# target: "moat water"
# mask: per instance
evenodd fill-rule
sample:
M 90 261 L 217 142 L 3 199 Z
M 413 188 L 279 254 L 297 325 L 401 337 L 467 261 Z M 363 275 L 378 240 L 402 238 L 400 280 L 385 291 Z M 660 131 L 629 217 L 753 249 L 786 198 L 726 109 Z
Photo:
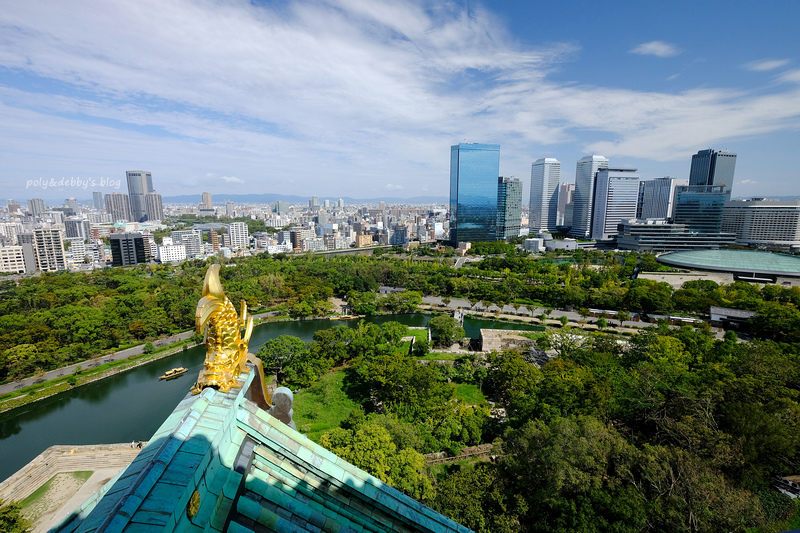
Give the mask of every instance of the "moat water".
M 76 445 L 117 443 L 148 439 L 185 396 L 201 368 L 204 358 L 204 347 L 196 347 L 116 375 L 74 389 L 11 411 L 0 414 L 0 481 L 5 479 L 52 445 Z M 265 323 L 255 327 L 250 344 L 250 351 L 255 353 L 265 341 L 281 335 L 293 335 L 310 342 L 316 331 L 339 325 L 357 326 L 357 321 L 304 320 L 300 321 Z M 541 329 L 533 326 L 467 318 L 464 324 L 467 337 L 478 338 L 480 328 L 507 329 Z M 432 316 L 415 313 L 400 315 L 385 315 L 366 318 L 368 322 L 379 324 L 389 321 L 396 321 L 409 326 L 425 326 Z M 168 381 L 159 381 L 158 377 L 168 370 L 180 366 L 188 368 L 188 372 L 178 378 Z

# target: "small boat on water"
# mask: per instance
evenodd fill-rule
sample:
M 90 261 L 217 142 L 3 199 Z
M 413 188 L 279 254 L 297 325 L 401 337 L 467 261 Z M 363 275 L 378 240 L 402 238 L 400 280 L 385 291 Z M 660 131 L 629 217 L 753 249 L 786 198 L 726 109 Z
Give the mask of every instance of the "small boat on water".
M 179 376 L 187 372 L 189 369 L 182 367 L 178 367 L 170 370 L 166 372 L 161 376 L 160 375 L 159 380 L 168 380 Z

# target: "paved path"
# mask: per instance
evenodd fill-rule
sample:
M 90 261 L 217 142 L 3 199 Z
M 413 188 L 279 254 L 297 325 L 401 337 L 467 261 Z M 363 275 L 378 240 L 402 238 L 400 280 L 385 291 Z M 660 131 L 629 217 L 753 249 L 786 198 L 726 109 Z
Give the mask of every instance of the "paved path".
M 506 305 L 501 309 L 495 303 L 486 308 L 481 301 L 473 308 L 468 300 L 459 298 L 450 298 L 447 308 L 451 310 L 461 309 L 470 314 L 480 315 L 489 318 L 496 318 L 495 311 L 499 311 L 502 318 L 513 319 L 521 319 L 526 321 L 539 323 L 538 318 L 546 309 L 538 306 L 531 309 L 523 305 L 516 309 L 510 305 Z M 553 309 L 546 320 L 544 325 L 560 326 L 560 317 L 566 316 L 570 322 L 586 329 L 598 329 L 596 324 L 590 323 L 596 321 L 596 318 L 588 317 L 584 319 L 579 313 Z M 642 328 L 653 326 L 652 323 L 637 321 L 623 321 L 621 328 L 617 319 L 607 319 L 609 325 L 606 330 L 619 332 L 624 331 L 635 332 Z M 426 304 L 432 308 L 443 306 L 442 297 L 432 296 L 426 296 L 422 298 L 423 306 Z M 720 339 L 724 338 L 725 330 L 721 328 L 712 328 L 716 338 Z

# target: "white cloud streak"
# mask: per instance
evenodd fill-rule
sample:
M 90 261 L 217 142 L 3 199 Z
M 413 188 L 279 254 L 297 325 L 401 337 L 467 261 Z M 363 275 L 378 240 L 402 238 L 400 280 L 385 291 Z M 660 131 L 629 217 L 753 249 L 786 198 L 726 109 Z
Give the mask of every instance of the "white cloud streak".
M 510 39 L 486 10 L 466 11 L 456 4 L 420 3 L 409 0 L 324 0 L 288 3 L 281 10 L 255 6 L 243 0 L 106 1 L 76 0 L 67 4 L 32 0 L 8 4 L 0 14 L 0 64 L 14 74 L 37 77 L 37 83 L 0 86 L 0 154 L 6 164 L 2 184 L 24 181 L 32 172 L 53 175 L 74 173 L 121 174 L 127 168 L 148 168 L 163 177 L 162 195 L 221 184 L 249 186 L 238 191 L 368 196 L 399 186 L 408 192 L 431 185 L 432 194 L 448 194 L 449 145 L 464 139 L 502 143 L 504 153 L 532 158 L 531 148 L 569 142 L 604 155 L 674 160 L 715 142 L 797 127 L 800 122 L 800 88 L 794 85 L 765 95 L 709 87 L 675 94 L 555 83 L 550 71 L 580 52 L 574 44 L 557 44 L 535 49 L 521 47 Z M 679 53 L 673 45 L 654 40 L 630 51 L 666 57 Z M 603 141 L 583 141 L 585 131 L 601 132 Z M 303 191 L 288 188 L 294 179 L 305 184 Z
M 762 60 L 750 62 L 743 65 L 746 70 L 761 72 L 774 70 L 785 66 L 791 62 L 787 59 L 764 59 Z
M 675 45 L 661 41 L 653 41 L 649 42 L 643 43 L 628 51 L 631 53 L 641 55 L 651 55 L 664 58 L 671 57 L 678 55 L 680 52 Z

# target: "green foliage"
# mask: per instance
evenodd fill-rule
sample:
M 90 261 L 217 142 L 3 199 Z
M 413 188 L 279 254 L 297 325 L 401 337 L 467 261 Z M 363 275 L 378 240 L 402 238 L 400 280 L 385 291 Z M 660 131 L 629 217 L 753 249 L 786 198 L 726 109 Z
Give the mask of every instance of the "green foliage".
M 321 437 L 320 444 L 334 453 L 392 486 L 419 500 L 425 501 L 430 499 L 433 494 L 432 482 L 424 473 L 425 459 L 420 453 L 410 448 L 398 449 L 389 432 L 382 426 L 365 422 L 352 429 L 337 428 Z
M 463 329 L 455 318 L 443 315 L 439 315 L 429 320 L 428 327 L 430 328 L 432 339 L 437 346 L 449 346 L 463 338 L 465 333 Z
M 21 506 L 19 502 L 6 502 L 0 499 L 0 531 L 7 533 L 23 533 L 28 531 L 31 526 L 30 522 L 21 515 Z

